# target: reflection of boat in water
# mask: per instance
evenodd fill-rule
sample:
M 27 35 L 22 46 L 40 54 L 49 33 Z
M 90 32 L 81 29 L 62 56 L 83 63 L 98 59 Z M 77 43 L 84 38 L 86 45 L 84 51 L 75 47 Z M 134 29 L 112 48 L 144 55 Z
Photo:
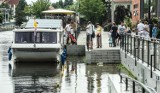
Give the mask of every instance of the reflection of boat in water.
M 24 62 L 26 63 L 18 63 L 14 64 L 14 69 L 12 69 L 12 73 L 13 77 L 26 76 L 35 76 L 40 77 L 38 76 L 50 77 L 57 76 L 59 73 L 59 69 L 57 68 L 57 64 L 53 64 L 52 62 L 44 62 L 46 63 L 41 62 L 37 64 L 38 63 L 30 63 Z
M 43 61 L 43 62 L 50 61 L 59 60 L 59 55 L 61 50 L 63 46 L 62 43 L 63 45 L 62 24 L 62 20 L 44 19 L 37 19 L 38 25 L 36 32 L 33 25 L 34 21 L 35 20 L 29 20 L 29 21 L 26 26 L 25 29 L 18 29 L 13 31 L 14 35 L 13 43 L 12 45 L 13 55 L 14 61 L 21 61 L 25 62 L 32 61 L 30 62 L 38 61 L 36 62 Z
M 57 64 L 53 64 L 53 62 L 39 62 L 38 64 L 36 63 L 27 62 L 23 63 L 19 62 L 15 64 L 14 65 L 14 69 L 12 69 L 13 82 L 15 91 L 14 93 L 57 93 L 57 88 L 56 86 L 61 83 L 59 83 L 60 81 L 59 70 L 57 68 Z

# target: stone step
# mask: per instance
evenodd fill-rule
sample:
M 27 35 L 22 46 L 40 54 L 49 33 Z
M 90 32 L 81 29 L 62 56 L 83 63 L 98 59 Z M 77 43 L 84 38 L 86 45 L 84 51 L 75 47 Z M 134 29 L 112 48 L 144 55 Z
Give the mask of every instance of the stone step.
M 86 53 L 87 63 L 101 63 L 99 62 L 104 63 L 114 63 L 112 64 L 116 63 L 120 63 L 121 61 L 120 54 L 120 50 L 114 50 L 108 49 L 110 50 L 96 50 L 90 51 Z

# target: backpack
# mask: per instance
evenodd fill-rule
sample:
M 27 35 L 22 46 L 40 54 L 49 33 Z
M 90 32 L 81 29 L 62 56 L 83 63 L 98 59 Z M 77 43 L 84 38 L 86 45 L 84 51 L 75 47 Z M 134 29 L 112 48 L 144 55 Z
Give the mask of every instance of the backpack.
M 120 28 L 119 26 L 119 33 L 120 35 L 124 35 L 125 33 L 125 27 L 124 29 L 122 25 Z
M 93 29 L 93 24 L 92 26 L 92 33 L 91 37 L 94 38 L 95 38 L 95 33 Z

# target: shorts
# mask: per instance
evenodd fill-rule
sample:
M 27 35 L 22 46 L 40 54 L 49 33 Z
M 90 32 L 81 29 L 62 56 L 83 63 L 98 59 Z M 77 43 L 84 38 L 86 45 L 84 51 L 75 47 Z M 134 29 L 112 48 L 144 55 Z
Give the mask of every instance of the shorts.
M 92 41 L 92 37 L 91 34 L 88 34 L 87 37 L 87 41 Z

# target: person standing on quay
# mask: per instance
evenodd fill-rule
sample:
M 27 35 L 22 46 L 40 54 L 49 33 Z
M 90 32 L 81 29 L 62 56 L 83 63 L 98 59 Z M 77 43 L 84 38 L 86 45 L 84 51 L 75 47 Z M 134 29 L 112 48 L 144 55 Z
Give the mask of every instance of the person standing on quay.
M 92 39 L 93 27 L 91 21 L 89 21 L 87 27 L 86 28 L 87 42 L 87 47 L 89 51 L 89 47 L 91 49 L 93 49 L 93 43 Z
M 113 24 L 113 25 L 111 29 L 112 29 L 112 35 L 111 33 L 113 43 L 113 47 L 116 47 L 116 42 L 115 42 L 117 34 L 117 31 L 118 29 L 114 21 Z
M 140 19 L 138 26 L 137 24 L 138 34 L 140 36 L 144 36 L 144 25 Z
M 69 44 L 69 35 L 71 32 L 71 26 L 70 21 L 68 21 L 64 29 L 65 30 L 66 38 L 66 44 Z
M 102 48 L 102 39 L 101 41 L 102 35 L 101 37 L 102 28 L 99 23 L 95 24 L 97 25 L 96 33 L 97 41 L 97 48 Z
M 126 30 L 126 27 L 124 26 L 124 22 L 121 22 L 121 25 L 118 26 L 118 32 L 120 36 L 120 46 L 122 46 L 123 48 L 124 42 L 124 38 Z

